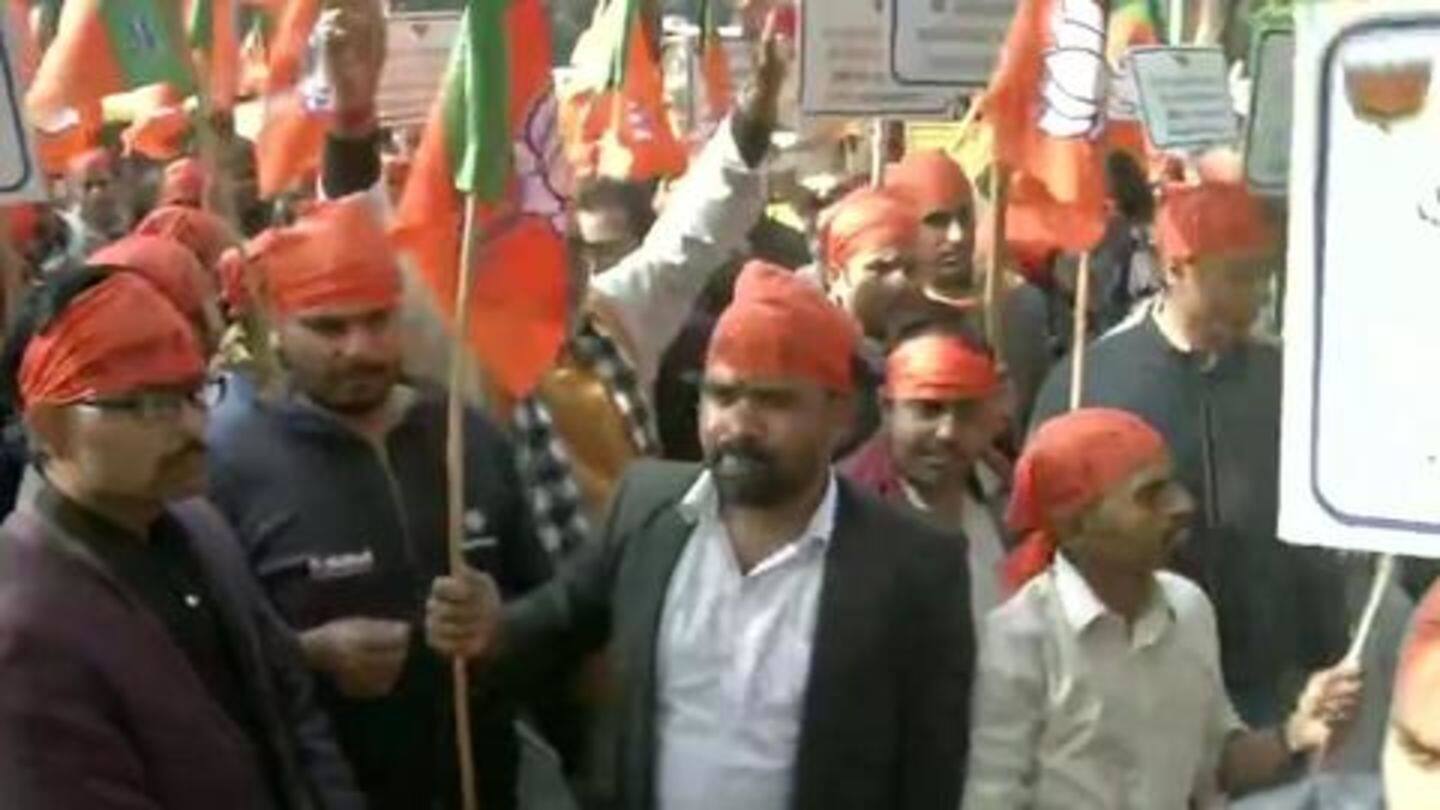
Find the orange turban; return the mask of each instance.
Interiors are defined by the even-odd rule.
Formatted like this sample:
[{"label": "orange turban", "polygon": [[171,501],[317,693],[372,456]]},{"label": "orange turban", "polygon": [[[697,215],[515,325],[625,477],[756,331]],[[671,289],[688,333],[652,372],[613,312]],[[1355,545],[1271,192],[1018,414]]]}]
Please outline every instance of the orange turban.
[{"label": "orange turban", "polygon": [[723,366],[742,375],[773,379],[804,378],[834,391],[848,392],[853,388],[852,363],[859,335],[849,316],[828,302],[817,288],[795,277],[791,271],[755,259],[746,265],[737,279],[733,301],[719,319],[709,345],[707,366]]},{"label": "orange turban", "polygon": [[164,237],[132,234],[98,250],[87,259],[88,266],[113,268],[129,271],[143,277],[172,302],[181,313],[194,322],[204,322],[204,306],[208,295],[205,272],[192,252],[178,242]]},{"label": "orange turban", "polygon": [[6,220],[7,226],[6,236],[12,245],[23,250],[40,235],[42,212],[40,205],[35,203],[20,203],[0,207],[0,216]]},{"label": "orange turban", "polygon": [[945,335],[927,334],[903,342],[891,352],[887,360],[885,389],[888,397],[895,400],[931,400],[935,401],[974,400],[991,396],[999,387],[1000,381],[994,361],[979,350],[970,347],[961,338]]},{"label": "orange turban", "polygon": [[1223,183],[1203,183],[1198,185],[1171,184],[1163,190],[1155,227],[1159,252],[1167,262],[1189,261],[1205,257],[1224,258],[1252,257],[1263,253],[1271,241],[1264,210],[1243,185]]},{"label": "orange turban", "polygon": [[115,273],[75,298],[44,331],[35,335],[25,349],[18,377],[22,406],[27,409],[40,404],[65,405],[92,398],[120,395],[144,388],[185,385],[199,381],[205,373],[205,361],[193,329],[177,309],[152,285],[133,273]]},{"label": "orange turban", "polygon": [[165,168],[158,198],[158,204],[162,206],[174,205],[195,208],[203,207],[208,179],[204,166],[198,159],[191,157],[184,157],[169,163]]},{"label": "orange turban", "polygon": [[214,271],[221,255],[227,248],[237,243],[238,239],[221,219],[205,211],[181,205],[167,205],[151,211],[133,231],[137,234],[159,236],[173,240],[190,249],[207,271]]},{"label": "orange turban", "polygon": [[1109,490],[1145,467],[1163,459],[1168,451],[1163,438],[1141,418],[1125,411],[1102,408],[1089,408],[1072,411],[1044,423],[1029,439],[1017,463],[1012,496],[1007,515],[1008,523],[1022,541],[1005,563],[1006,585],[1015,591],[1050,565],[1059,540],[1054,535],[1055,522],[1074,517],[1105,496]]},{"label": "orange turban", "polygon": [[1413,615],[1409,634],[1401,649],[1394,692],[1395,714],[1410,728],[1440,729],[1440,580],[1433,584]]},{"label": "orange turban", "polygon": [[71,177],[82,177],[92,171],[100,170],[113,171],[113,162],[109,153],[104,148],[92,148],[74,156],[67,162],[67,174]]},{"label": "orange turban", "polygon": [[262,283],[267,303],[277,315],[286,316],[314,307],[392,308],[398,305],[402,291],[399,264],[373,208],[373,202],[361,193],[317,205],[292,226],[272,229],[253,239],[245,249]]},{"label": "orange turban", "polygon": [[820,226],[820,249],[825,266],[832,275],[837,274],[852,260],[867,253],[889,247],[912,248],[918,234],[919,218],[909,205],[890,192],[866,187],[852,191],[824,213]]},{"label": "orange turban", "polygon": [[922,150],[908,153],[903,160],[888,169],[885,176],[885,188],[915,206],[917,216],[922,218],[935,211],[953,211],[971,199],[971,185],[958,164],[941,150]]}]

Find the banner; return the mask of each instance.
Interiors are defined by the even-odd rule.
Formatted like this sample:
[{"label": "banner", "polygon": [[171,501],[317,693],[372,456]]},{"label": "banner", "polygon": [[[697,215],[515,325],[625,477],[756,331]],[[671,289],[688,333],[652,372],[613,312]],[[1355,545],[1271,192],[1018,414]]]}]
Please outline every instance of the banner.
[{"label": "banner", "polygon": [[893,0],[892,5],[890,63],[893,80],[904,86],[923,85],[963,90],[984,88],[994,70],[999,53],[1017,6],[1017,0]]},{"label": "banner", "polygon": [[890,41],[891,4],[906,0],[804,0],[801,5],[799,69],[802,113],[820,116],[874,116],[923,117],[944,115],[952,105],[954,93],[935,88],[907,87],[896,81],[891,72]]},{"label": "banner", "polygon": [[1158,149],[1190,148],[1195,149],[1232,143],[1236,136],[1236,121],[1229,89],[1225,56],[1219,48],[1150,46],[1130,49],[1128,59],[1137,91],[1141,116],[1151,143]]}]

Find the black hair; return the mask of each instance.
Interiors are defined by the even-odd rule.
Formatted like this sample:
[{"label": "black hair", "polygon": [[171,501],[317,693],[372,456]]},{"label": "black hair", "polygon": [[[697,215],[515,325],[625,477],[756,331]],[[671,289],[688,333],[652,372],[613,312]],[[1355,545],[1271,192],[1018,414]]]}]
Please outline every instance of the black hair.
[{"label": "black hair", "polygon": [[917,337],[935,334],[959,339],[970,347],[988,355],[993,354],[976,322],[979,316],[978,311],[962,311],[949,304],[927,298],[903,304],[888,319],[885,344],[887,352],[892,351],[901,344]]},{"label": "black hair", "polygon": [[637,237],[643,239],[650,229],[656,217],[653,204],[654,188],[653,183],[623,181],[607,177],[595,177],[582,180],[576,190],[575,203],[577,210],[593,212],[600,210],[617,208],[625,212],[629,223]]},{"label": "black hair", "polygon": [[102,282],[109,274],[105,269],[93,267],[72,267],[45,274],[37,285],[31,288],[22,299],[0,354],[0,393],[7,411],[16,415],[22,410],[18,379],[25,352],[34,336],[44,332],[79,295]]},{"label": "black hair", "polygon": [[1156,200],[1143,169],[1130,154],[1120,151],[1113,151],[1106,157],[1106,175],[1108,191],[1121,215],[1135,224],[1153,222],[1156,210]]}]

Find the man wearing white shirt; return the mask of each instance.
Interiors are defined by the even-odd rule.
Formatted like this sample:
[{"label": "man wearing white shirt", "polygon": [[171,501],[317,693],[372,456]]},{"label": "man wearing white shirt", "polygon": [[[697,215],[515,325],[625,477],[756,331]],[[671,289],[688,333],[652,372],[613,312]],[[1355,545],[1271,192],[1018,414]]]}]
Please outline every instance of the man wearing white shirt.
[{"label": "man wearing white shirt", "polygon": [[1223,686],[1213,608],[1197,585],[1160,569],[1191,518],[1194,502],[1175,478],[1164,440],[1137,416],[1111,409],[1081,409],[1047,422],[1031,439],[1017,467],[1009,520],[1025,539],[1010,559],[1007,575],[1019,592],[987,619],[981,648],[965,810],[1000,810],[1176,810],[1210,806],[1221,797],[1280,780],[1298,753],[1323,749],[1354,712],[1360,688],[1358,671],[1345,665],[1313,675],[1293,712],[1281,727],[1251,732],[1237,717]]}]

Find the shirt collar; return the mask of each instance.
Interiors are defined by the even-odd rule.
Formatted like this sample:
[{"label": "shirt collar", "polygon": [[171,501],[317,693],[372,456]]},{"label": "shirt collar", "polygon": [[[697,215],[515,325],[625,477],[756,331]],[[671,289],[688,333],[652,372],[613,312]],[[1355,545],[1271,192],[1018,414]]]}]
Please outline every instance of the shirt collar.
[{"label": "shirt collar", "polygon": [[[1056,554],[1053,569],[1055,586],[1063,616],[1077,636],[1102,617],[1110,613],[1080,573],[1061,552]],[[1173,618],[1173,608],[1158,578],[1153,585],[1151,599],[1135,623],[1131,634],[1132,644],[1137,648],[1149,646],[1160,639]]]},{"label": "shirt collar", "polygon": [[[679,502],[677,507],[684,518],[692,523],[719,520],[719,501],[712,474],[709,470],[705,470],[692,485]],[[806,526],[796,538],[797,543],[812,540],[827,544],[833,535],[838,504],[838,484],[833,469],[827,473],[827,483],[825,493]]]}]

